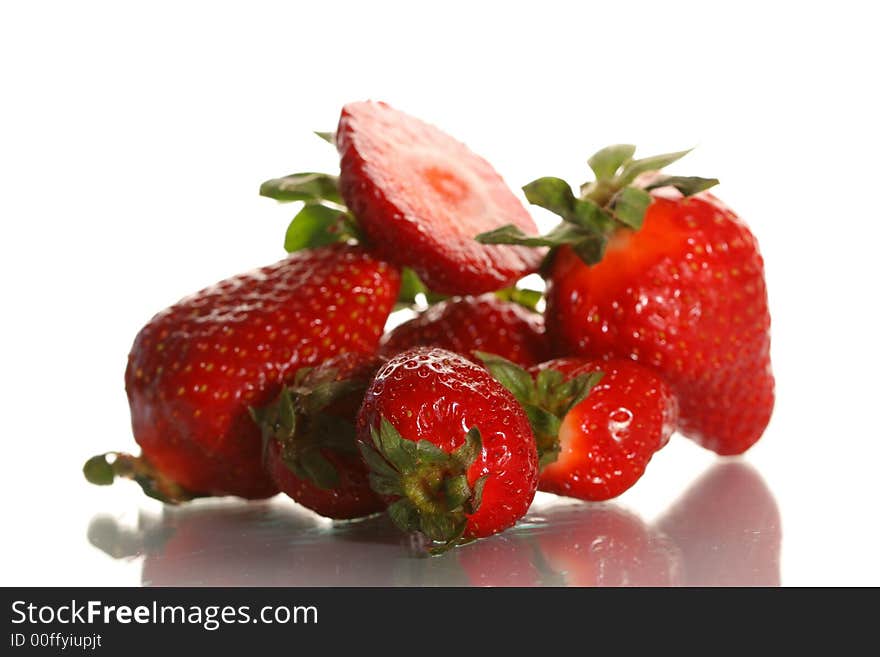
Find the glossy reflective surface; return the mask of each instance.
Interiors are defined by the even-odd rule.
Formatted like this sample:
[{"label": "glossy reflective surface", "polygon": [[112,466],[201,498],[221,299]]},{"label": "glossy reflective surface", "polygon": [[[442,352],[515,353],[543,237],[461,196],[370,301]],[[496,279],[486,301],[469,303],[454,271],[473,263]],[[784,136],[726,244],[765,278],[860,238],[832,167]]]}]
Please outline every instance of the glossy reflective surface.
[{"label": "glossy reflective surface", "polygon": [[140,580],[143,585],[394,586],[590,586],[779,585],[780,579],[781,520],[773,495],[757,471],[745,463],[735,461],[715,464],[655,521],[649,522],[615,504],[590,505],[542,495],[524,521],[506,533],[430,558],[382,517],[346,523],[330,523],[280,498],[257,504],[218,501],[178,508],[164,507],[155,512],[141,511],[132,523],[104,514],[96,514],[87,525],[87,540],[111,559],[124,561],[140,570]]}]

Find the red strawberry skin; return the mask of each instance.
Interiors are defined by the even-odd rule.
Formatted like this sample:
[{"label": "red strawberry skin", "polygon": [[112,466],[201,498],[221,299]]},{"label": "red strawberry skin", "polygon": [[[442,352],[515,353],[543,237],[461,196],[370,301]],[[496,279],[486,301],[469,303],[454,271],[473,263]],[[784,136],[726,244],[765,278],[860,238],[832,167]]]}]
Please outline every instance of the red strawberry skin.
[{"label": "red strawberry skin", "polygon": [[474,238],[477,234],[508,224],[514,224],[530,235],[538,231],[529,214],[488,162],[473,153],[464,145],[432,126],[381,103],[371,101],[350,103],[343,108],[337,132],[337,144],[341,159],[340,192],[377,253],[390,262],[411,267],[431,290],[446,294],[478,294],[506,287],[537,268],[543,254],[538,250],[515,246],[488,246],[477,243]]},{"label": "red strawberry skin", "polygon": [[[299,477],[283,462],[280,444],[275,440],[269,440],[265,456],[267,469],[272,480],[279,489],[300,504],[323,516],[338,519],[349,519],[367,516],[384,510],[386,506],[383,500],[373,492],[370,486],[368,469],[358,453],[352,433],[351,438],[351,450],[347,452],[331,448],[320,449],[322,456],[333,466],[339,477],[338,484],[331,488],[321,488],[307,479]],[[383,360],[372,355],[355,352],[345,352],[325,361],[304,377],[303,386],[309,386],[312,381],[362,381],[363,385],[333,402],[330,406],[322,411],[347,421],[354,427],[365,389]],[[333,372],[332,379],[327,379],[322,373]],[[299,422],[309,422],[308,418]]]},{"label": "red strawberry skin", "polygon": [[436,346],[474,358],[473,352],[480,351],[498,355],[527,368],[547,359],[548,351],[545,338],[543,317],[515,303],[502,300],[491,293],[473,297],[458,297],[435,304],[413,319],[400,325],[384,336],[381,342],[381,353],[391,356],[417,346]]},{"label": "red strawberry skin", "polygon": [[618,496],[631,487],[642,475],[653,454],[664,446],[675,429],[677,414],[677,404],[667,385],[651,370],[629,360],[592,361],[576,358],[563,358],[544,363],[530,370],[533,375],[544,369],[562,371],[567,381],[581,374],[601,371],[605,374],[585,399],[569,411],[563,419],[559,432],[560,448],[559,459],[543,468],[539,481],[539,490],[594,501],[607,500]]},{"label": "red strawberry skin", "polygon": [[756,240],[744,223],[717,199],[705,192],[685,199],[669,188],[655,193],[640,231],[621,230],[612,238],[602,262],[589,268],[566,246],[556,254],[549,279],[547,307],[548,334],[561,353],[597,357],[631,358],[660,372],[680,401],[680,431],[705,447],[723,455],[742,453],[760,438],[769,421],[774,403],[774,383],[770,361],[770,319],[762,258]]},{"label": "red strawberry skin", "polygon": [[259,429],[248,415],[248,407],[264,405],[300,367],[314,364],[343,351],[374,351],[399,290],[399,271],[356,247],[336,245],[298,252],[273,265],[225,280],[185,299],[155,316],[139,333],[130,352],[125,378],[134,435],[148,461],[159,471],[193,493],[261,498],[278,492],[262,465]]},{"label": "red strawberry skin", "polygon": [[470,487],[482,476],[488,475],[478,510],[468,518],[464,536],[470,538],[489,536],[510,527],[527,512],[537,488],[537,451],[528,418],[513,396],[484,369],[459,355],[443,349],[421,347],[398,355],[381,368],[367,391],[358,420],[358,439],[366,444],[371,444],[370,429],[378,428],[382,417],[394,425],[403,438],[413,441],[428,440],[449,454],[464,442],[466,432],[472,427],[478,427],[482,437],[482,450],[466,474]]}]

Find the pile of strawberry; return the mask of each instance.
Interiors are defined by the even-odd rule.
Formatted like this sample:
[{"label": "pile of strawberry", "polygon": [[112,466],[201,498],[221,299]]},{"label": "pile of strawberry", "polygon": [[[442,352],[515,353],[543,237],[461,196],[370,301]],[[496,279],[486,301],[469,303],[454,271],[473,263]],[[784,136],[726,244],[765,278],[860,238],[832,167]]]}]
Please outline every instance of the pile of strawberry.
[{"label": "pile of strawberry", "polygon": [[[91,458],[83,470],[92,483],[108,484],[120,476],[136,480],[148,495],[172,504],[211,494],[261,499],[281,491],[321,515],[344,520],[386,511],[404,531],[420,532],[440,549],[503,531],[526,513],[537,489],[592,501],[612,499],[633,485],[675,430],[721,455],[741,454],[760,438],[770,418],[775,394],[769,356],[769,316],[762,261],[754,235],[732,211],[706,191],[717,180],[663,175],[658,171],[686,153],[634,159],[634,147],[617,144],[588,159],[596,179],[575,191],[561,178],[544,177],[523,187],[528,200],[561,216],[561,223],[545,236],[488,162],[436,128],[375,101],[345,105],[336,134],[323,134],[341,153],[341,175],[299,173],[263,183],[261,194],[282,201],[305,202],[286,233],[287,258],[267,267],[220,282],[160,312],[136,335],[125,377],[138,456],[112,452]],[[417,300],[432,304],[411,320],[383,333],[390,313]],[[516,286],[520,279],[537,271],[546,279],[546,296]]]}]

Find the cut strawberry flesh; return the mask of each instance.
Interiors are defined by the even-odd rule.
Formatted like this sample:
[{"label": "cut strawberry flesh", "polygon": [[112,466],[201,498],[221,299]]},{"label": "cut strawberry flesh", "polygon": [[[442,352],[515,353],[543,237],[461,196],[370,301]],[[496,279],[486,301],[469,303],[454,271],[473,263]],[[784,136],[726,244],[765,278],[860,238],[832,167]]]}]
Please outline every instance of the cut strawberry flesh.
[{"label": "cut strawberry flesh", "polygon": [[410,266],[433,291],[449,294],[477,294],[505,287],[536,269],[543,255],[540,250],[515,246],[478,244],[473,238],[478,234],[508,224],[516,225],[526,233],[535,234],[538,230],[529,214],[488,162],[473,153],[464,145],[434,127],[378,102],[357,102],[344,106],[337,134],[337,142],[341,157],[340,191],[374,249],[385,258],[401,266]]}]

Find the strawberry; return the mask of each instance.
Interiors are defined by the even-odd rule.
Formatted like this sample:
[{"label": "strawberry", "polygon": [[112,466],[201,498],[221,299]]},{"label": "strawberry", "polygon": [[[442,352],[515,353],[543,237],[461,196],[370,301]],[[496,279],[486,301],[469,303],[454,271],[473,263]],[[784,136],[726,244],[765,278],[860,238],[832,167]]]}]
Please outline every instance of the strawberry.
[{"label": "strawberry", "polygon": [[594,501],[607,500],[622,494],[640,478],[653,455],[666,444],[675,427],[678,406],[667,385],[651,370],[626,359],[594,361],[577,358],[562,358],[543,363],[527,371],[495,355],[480,353],[483,361],[496,378],[512,391],[528,413],[536,438],[542,468],[539,481],[539,490]]},{"label": "strawberry", "polygon": [[366,389],[381,361],[370,354],[347,352],[332,358],[313,369],[304,367],[298,371],[292,384],[284,387],[276,400],[262,409],[256,409],[251,413],[262,428],[267,469],[275,485],[283,492],[302,505],[324,516],[340,519],[356,518],[383,511],[386,505],[370,488],[367,469],[358,452],[355,439],[355,419]]},{"label": "strawberry", "polygon": [[399,271],[355,246],[335,245],[317,249],[300,251],[275,264],[224,281],[187,298],[158,314],[139,333],[132,348],[125,377],[135,439],[143,449],[141,458],[117,453],[111,464],[104,454],[87,461],[84,474],[94,483],[109,484],[116,475],[136,479],[148,494],[172,503],[198,495],[236,495],[247,498],[263,498],[278,491],[261,464],[260,431],[247,412],[250,406],[263,406],[278,394],[283,383],[293,380],[297,370],[345,351],[374,352],[399,288]]},{"label": "strawberry", "polygon": [[511,394],[483,368],[457,354],[443,349],[422,347],[395,356],[381,368],[368,389],[358,419],[358,435],[361,451],[372,472],[371,481],[375,491],[390,500],[389,513],[396,524],[406,531],[418,531],[445,547],[497,533],[513,525],[528,510],[537,486],[537,452],[527,416]]},{"label": "strawberry", "polygon": [[517,303],[500,299],[495,294],[490,293],[475,297],[455,297],[433,305],[416,317],[400,325],[384,336],[381,342],[381,353],[391,356],[417,346],[437,346],[474,358],[474,351],[484,351],[500,355],[522,366],[530,366],[545,360],[547,351],[544,335],[544,323],[542,315],[530,311]]},{"label": "strawberry", "polygon": [[344,105],[336,135],[337,146],[341,157],[339,188],[342,197],[376,252],[382,257],[401,266],[411,267],[431,290],[445,294],[477,294],[507,287],[523,276],[534,271],[541,260],[540,254],[525,248],[513,246],[487,246],[476,243],[473,238],[479,233],[511,223],[526,233],[536,233],[537,229],[529,214],[490,165],[459,142],[430,125],[379,102],[356,102]]},{"label": "strawberry", "polygon": [[563,223],[542,239],[529,238],[508,227],[480,237],[482,241],[556,246],[544,267],[548,280],[546,317],[548,334],[561,353],[606,358],[628,358],[656,369],[670,385],[680,404],[680,431],[708,449],[724,455],[743,453],[763,435],[774,406],[774,382],[770,360],[770,322],[763,264],[755,237],[733,212],[705,190],[718,180],[642,175],[680,158],[684,152],[632,161],[633,146],[614,146],[599,152],[589,161],[598,179],[582,187],[583,197],[576,198],[567,183],[557,178],[542,178],[524,187],[530,201],[563,215]]}]

